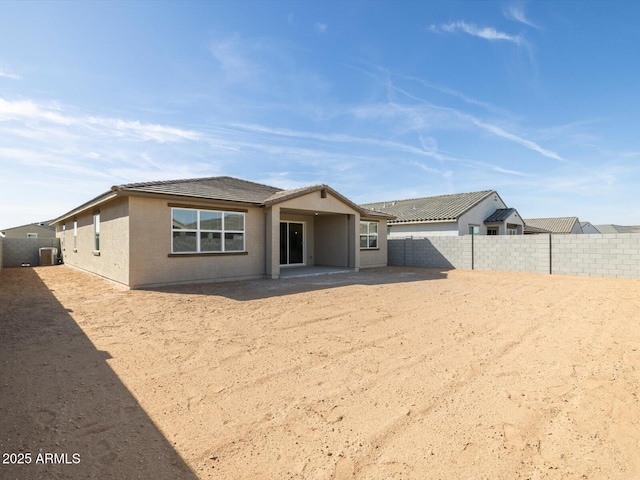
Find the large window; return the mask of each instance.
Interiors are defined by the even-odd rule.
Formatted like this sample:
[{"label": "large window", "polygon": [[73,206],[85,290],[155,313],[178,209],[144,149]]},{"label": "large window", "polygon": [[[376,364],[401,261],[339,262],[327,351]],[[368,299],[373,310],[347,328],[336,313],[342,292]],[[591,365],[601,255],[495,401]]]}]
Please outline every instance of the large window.
[{"label": "large window", "polygon": [[237,212],[176,208],[172,208],[172,253],[207,253],[240,252],[245,251],[245,214]]},{"label": "large window", "polygon": [[480,231],[480,227],[477,225],[469,225],[468,228],[468,233],[471,235],[479,235]]},{"label": "large window", "polygon": [[378,249],[378,222],[360,221],[360,249]]}]

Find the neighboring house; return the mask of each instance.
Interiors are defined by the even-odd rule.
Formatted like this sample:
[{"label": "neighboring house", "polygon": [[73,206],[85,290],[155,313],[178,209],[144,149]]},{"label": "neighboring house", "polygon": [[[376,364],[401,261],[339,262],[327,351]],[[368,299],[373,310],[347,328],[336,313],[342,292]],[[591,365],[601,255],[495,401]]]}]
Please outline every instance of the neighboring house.
[{"label": "neighboring house", "polygon": [[542,233],[565,234],[582,234],[583,232],[579,221],[577,217],[558,217],[554,218],[547,218],[525,219],[524,221],[526,225],[525,233]]},{"label": "neighboring house", "polygon": [[333,266],[354,269],[387,265],[386,224],[393,216],[367,210],[355,204],[327,185],[316,185],[289,191],[231,177],[207,178],[139,183],[119,185],[52,221],[60,238],[64,262],[133,288],[182,283],[207,282],[267,277],[278,278],[282,268],[301,266]]},{"label": "neighboring house", "polygon": [[508,208],[495,190],[484,191],[372,203],[360,205],[365,208],[392,215],[397,218],[388,221],[388,238],[396,238],[434,236],[453,236],[473,234],[488,235],[524,234],[524,223],[517,211],[513,208]]},{"label": "neighboring house", "polygon": [[584,234],[600,234],[601,232],[594,226],[589,222],[580,222],[581,229]]},{"label": "neighboring house", "polygon": [[623,233],[640,233],[640,226],[626,226],[610,224],[606,224],[602,225],[596,225],[595,227],[599,233],[605,234],[614,233],[612,234]]},{"label": "neighboring house", "polygon": [[7,238],[37,238],[41,239],[45,238],[55,238],[56,236],[55,227],[50,226],[50,222],[39,222],[31,224],[5,229],[0,232]]}]

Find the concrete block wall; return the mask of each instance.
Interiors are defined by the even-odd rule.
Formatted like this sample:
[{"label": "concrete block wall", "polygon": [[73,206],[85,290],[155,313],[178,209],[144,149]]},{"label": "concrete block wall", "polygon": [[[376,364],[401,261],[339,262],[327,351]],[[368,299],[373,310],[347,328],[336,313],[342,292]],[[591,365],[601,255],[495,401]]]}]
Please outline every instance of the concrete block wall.
[{"label": "concrete block wall", "polygon": [[625,233],[627,234],[598,234],[576,235],[556,235],[552,237],[553,247],[553,273],[558,274],[624,278],[640,278],[640,234]]},{"label": "concrete block wall", "polygon": [[388,264],[399,266],[413,266],[444,269],[457,268],[467,269],[471,268],[471,237],[439,236],[423,238],[388,239]]},{"label": "concrete block wall", "polygon": [[39,249],[43,247],[56,247],[60,253],[60,241],[56,238],[41,239],[33,238],[4,238],[2,251],[3,267],[19,267],[23,264],[29,264],[32,266],[37,266],[40,264],[39,259]]},{"label": "concrete block wall", "polygon": [[491,270],[514,271],[541,273],[549,273],[550,254],[549,235],[529,235],[525,236],[474,236],[474,269],[483,270]]},{"label": "concrete block wall", "polygon": [[537,273],[624,278],[640,278],[640,234],[569,234],[559,235],[474,236],[472,245],[472,236],[389,239],[389,265],[398,265],[437,268],[457,268],[485,270],[516,271]]}]

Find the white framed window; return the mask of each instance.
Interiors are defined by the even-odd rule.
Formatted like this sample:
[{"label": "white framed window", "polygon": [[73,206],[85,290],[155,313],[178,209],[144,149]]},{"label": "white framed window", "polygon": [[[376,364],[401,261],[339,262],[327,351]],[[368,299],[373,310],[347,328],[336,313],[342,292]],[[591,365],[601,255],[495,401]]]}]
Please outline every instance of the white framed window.
[{"label": "white framed window", "polygon": [[94,251],[99,252],[100,250],[100,213],[98,212],[94,213],[93,217],[94,237]]},{"label": "white framed window", "polygon": [[487,235],[493,236],[497,236],[498,234],[498,227],[488,227],[487,230]]},{"label": "white framed window", "polygon": [[212,253],[245,252],[245,214],[241,212],[211,210],[173,207],[172,212],[172,253]]},{"label": "white framed window", "polygon": [[480,231],[480,227],[477,225],[469,225],[468,229],[468,233],[471,235],[479,235]]},{"label": "white framed window", "polygon": [[65,249],[66,237],[66,225],[64,222],[62,225],[61,248],[64,250]]},{"label": "white framed window", "polygon": [[508,228],[507,233],[508,231],[508,235],[517,235],[517,228]]},{"label": "white framed window", "polygon": [[360,249],[378,249],[378,222],[360,221]]},{"label": "white framed window", "polygon": [[78,229],[77,220],[74,220],[73,223],[73,247],[75,251],[77,248],[77,241]]}]

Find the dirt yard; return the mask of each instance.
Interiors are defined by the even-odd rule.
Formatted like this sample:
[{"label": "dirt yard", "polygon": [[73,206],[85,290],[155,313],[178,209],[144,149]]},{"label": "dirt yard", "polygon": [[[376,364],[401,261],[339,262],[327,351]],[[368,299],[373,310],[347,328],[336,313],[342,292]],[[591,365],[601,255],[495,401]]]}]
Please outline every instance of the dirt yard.
[{"label": "dirt yard", "polygon": [[174,287],[151,291],[129,291],[66,266],[1,270],[0,275],[0,427],[0,478],[273,479],[640,479],[640,280],[602,279],[507,273],[391,268],[296,279]]}]

